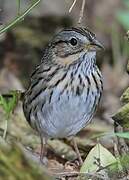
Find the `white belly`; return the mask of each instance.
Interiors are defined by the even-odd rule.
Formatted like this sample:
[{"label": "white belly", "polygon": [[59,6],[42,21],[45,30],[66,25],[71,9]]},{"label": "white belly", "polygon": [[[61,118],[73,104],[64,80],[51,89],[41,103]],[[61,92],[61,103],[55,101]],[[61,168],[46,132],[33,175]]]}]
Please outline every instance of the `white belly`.
[{"label": "white belly", "polygon": [[[95,108],[93,108],[95,98],[97,94],[97,92],[94,92],[94,96],[92,92],[89,93],[88,98],[87,97],[87,93],[85,90],[84,93],[80,96],[73,96],[73,95],[68,98],[67,94],[65,92],[60,99],[61,100],[54,101],[53,100],[51,104],[45,104],[41,111],[38,111],[37,115],[39,122],[40,120],[42,132],[40,132],[49,137],[57,138],[61,138],[70,136],[74,135],[78,132],[84,127],[85,127],[88,122],[89,122],[93,115],[95,110]],[[54,95],[53,98],[54,99],[55,99]],[[98,101],[97,98],[96,101]]]}]

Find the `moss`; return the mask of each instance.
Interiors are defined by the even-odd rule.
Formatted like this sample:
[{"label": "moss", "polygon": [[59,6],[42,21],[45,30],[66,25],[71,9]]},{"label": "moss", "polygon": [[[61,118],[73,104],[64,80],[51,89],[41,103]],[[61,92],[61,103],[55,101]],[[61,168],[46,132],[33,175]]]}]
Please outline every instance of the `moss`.
[{"label": "moss", "polygon": [[128,103],[129,101],[129,86],[122,95],[120,99],[123,103]]},{"label": "moss", "polygon": [[114,120],[119,123],[122,127],[129,128],[129,103],[127,103],[127,104],[120,108],[114,116],[112,117],[113,119]]},{"label": "moss", "polygon": [[26,156],[25,157],[25,152],[23,152],[22,148],[15,143],[10,147],[1,140],[0,147],[0,166],[1,164],[0,173],[0,179],[5,180],[24,180],[22,179],[31,180],[37,180],[41,179],[46,180],[51,180],[54,178],[52,178],[48,175],[46,173],[43,166],[41,167],[35,162],[28,160]]}]

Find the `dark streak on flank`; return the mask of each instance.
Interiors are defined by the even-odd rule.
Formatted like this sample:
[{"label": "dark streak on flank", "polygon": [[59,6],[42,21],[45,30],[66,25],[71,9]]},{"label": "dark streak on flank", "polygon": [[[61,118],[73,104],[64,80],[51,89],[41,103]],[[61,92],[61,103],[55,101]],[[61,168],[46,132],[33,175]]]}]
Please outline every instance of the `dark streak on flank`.
[{"label": "dark streak on flank", "polygon": [[31,121],[30,117],[32,110],[32,108],[31,108],[28,113],[28,117],[26,118],[29,124],[31,125]]},{"label": "dark streak on flank", "polygon": [[82,84],[82,78],[80,74],[79,73],[78,79],[79,77],[80,85]]},{"label": "dark streak on flank", "polygon": [[50,94],[49,101],[49,105],[51,102],[52,97],[53,93],[53,89]]},{"label": "dark streak on flank", "polygon": [[32,96],[32,97],[28,102],[28,104],[32,103],[32,101],[33,101],[38,97],[39,97],[42,92],[47,88],[45,87],[41,89],[37,92],[37,93]]},{"label": "dark streak on flank", "polygon": [[95,84],[97,91],[98,93],[99,91],[99,87],[96,79],[92,71],[92,76],[95,83]]},{"label": "dark streak on flank", "polygon": [[88,83],[87,92],[86,101],[87,101],[89,94],[91,84],[90,80],[88,76],[86,76],[87,81]]},{"label": "dark streak on flank", "polygon": [[50,71],[52,67],[50,67],[46,69],[41,70],[43,71],[38,71],[37,74],[42,74],[42,73]]},{"label": "dark streak on flank", "polygon": [[67,74],[67,72],[65,72],[65,73],[62,77],[62,78],[58,80],[55,84],[50,86],[49,88],[53,88],[57,86],[58,86],[59,83],[64,80]]},{"label": "dark streak on flank", "polygon": [[77,86],[76,91],[76,95],[79,95],[77,96],[81,95],[81,92],[79,86]]},{"label": "dark streak on flank", "polygon": [[31,90],[32,89],[38,85],[41,80],[43,80],[43,78],[41,77],[37,79],[36,80],[31,86]]}]

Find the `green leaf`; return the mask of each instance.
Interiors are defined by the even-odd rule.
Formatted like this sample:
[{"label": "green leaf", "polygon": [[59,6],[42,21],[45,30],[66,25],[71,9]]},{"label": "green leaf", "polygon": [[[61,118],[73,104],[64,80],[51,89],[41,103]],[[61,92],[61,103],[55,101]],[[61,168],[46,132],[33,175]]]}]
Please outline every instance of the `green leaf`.
[{"label": "green leaf", "polygon": [[8,98],[1,95],[0,96],[0,104],[5,112],[6,112],[6,114],[9,118],[10,113],[13,112],[13,111],[15,108],[17,104],[19,99],[20,99],[21,93],[20,91],[11,91],[9,95],[11,96]]},{"label": "green leaf", "polygon": [[122,138],[126,138],[129,139],[129,132],[123,132],[119,133],[115,133],[116,135],[117,136]]},{"label": "green leaf", "polygon": [[8,105],[7,108],[8,106],[7,113],[9,114],[14,110],[16,103],[16,95],[13,91],[12,93],[12,98],[8,101]]},{"label": "green leaf", "polygon": [[127,103],[129,102],[129,86],[124,92],[121,97],[120,99],[122,101],[120,102]]},{"label": "green leaf", "polygon": [[8,108],[7,106],[7,103],[5,99],[5,97],[4,99],[2,95],[0,95],[0,104],[3,108],[6,113]]},{"label": "green leaf", "polygon": [[98,171],[100,167],[106,167],[111,165],[115,163],[117,163],[117,161],[115,157],[105,148],[100,144],[99,143],[93,148],[92,148],[85,160],[80,170],[80,172],[84,173],[88,173],[92,172],[92,173],[97,171],[97,169]]},{"label": "green leaf", "polygon": [[128,11],[124,11],[120,10],[116,15],[116,16],[118,20],[125,29],[128,30],[129,28],[129,12]]}]

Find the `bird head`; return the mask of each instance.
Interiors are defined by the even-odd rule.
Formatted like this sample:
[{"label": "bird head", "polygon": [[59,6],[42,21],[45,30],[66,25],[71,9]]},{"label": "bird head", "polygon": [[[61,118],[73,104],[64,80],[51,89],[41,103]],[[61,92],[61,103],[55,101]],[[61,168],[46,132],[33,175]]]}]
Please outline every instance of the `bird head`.
[{"label": "bird head", "polygon": [[78,27],[80,28],[73,28],[65,29],[61,31],[57,34],[55,35],[50,44],[50,46],[54,55],[53,57],[54,61],[55,61],[61,65],[65,65],[66,66],[78,61],[82,55],[86,54],[88,55],[95,56],[98,49],[103,49],[103,47],[101,43],[97,40],[95,34],[90,31],[90,30],[86,28],[82,28]]}]

